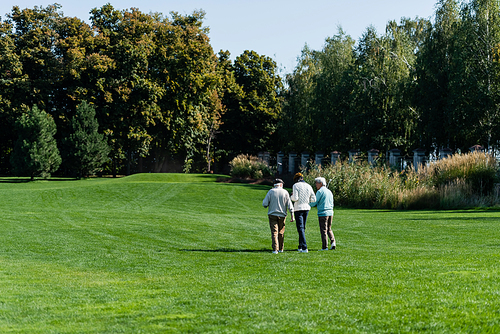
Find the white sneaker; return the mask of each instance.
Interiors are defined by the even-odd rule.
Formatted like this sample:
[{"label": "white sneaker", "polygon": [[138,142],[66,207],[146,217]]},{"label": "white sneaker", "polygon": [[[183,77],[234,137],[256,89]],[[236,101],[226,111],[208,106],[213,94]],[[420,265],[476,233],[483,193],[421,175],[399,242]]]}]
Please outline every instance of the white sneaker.
[{"label": "white sneaker", "polygon": [[335,244],[331,245],[330,251],[331,250],[335,250],[336,249],[336,245]]},{"label": "white sneaker", "polygon": [[325,249],[321,249],[321,251],[327,251],[329,249],[327,248],[323,248]]},{"label": "white sneaker", "polygon": [[278,254],[278,251],[273,251],[272,253],[274,254]]},{"label": "white sneaker", "polygon": [[305,250],[300,250],[300,252],[304,253],[308,253],[308,249],[303,249]]},{"label": "white sneaker", "polygon": [[283,253],[283,250],[280,250],[277,252],[282,253]]}]

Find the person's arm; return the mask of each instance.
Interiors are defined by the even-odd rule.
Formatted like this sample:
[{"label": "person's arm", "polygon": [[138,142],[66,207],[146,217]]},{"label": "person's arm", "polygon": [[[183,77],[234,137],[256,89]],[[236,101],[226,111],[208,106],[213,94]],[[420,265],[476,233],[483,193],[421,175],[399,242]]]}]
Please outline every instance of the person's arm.
[{"label": "person's arm", "polygon": [[318,205],[319,202],[320,204],[323,195],[321,189],[320,187],[320,190],[318,190],[315,196],[315,201],[308,204],[312,207],[314,207]]},{"label": "person's arm", "polygon": [[265,197],[263,201],[263,207],[267,208],[269,205],[269,192],[268,192]]},{"label": "person's arm", "polygon": [[294,202],[298,201],[298,192],[296,188],[296,184],[294,184],[292,189],[292,193],[291,200]]},{"label": "person's arm", "polygon": [[291,215],[291,220],[293,223],[294,219],[294,207],[291,199],[290,198],[289,196],[288,198],[288,209]]},{"label": "person's arm", "polygon": [[311,187],[310,191],[310,195],[309,202],[316,202],[316,196],[313,190],[312,189]]}]

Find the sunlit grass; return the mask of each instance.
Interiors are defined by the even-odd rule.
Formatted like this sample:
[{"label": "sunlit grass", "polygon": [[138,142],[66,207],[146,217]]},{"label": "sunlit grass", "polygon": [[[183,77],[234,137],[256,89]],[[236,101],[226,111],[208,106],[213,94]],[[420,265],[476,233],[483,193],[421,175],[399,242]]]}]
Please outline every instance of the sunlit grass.
[{"label": "sunlit grass", "polygon": [[310,254],[294,253],[298,243],[295,225],[288,223],[285,238],[285,253],[276,255],[270,253],[271,243],[266,211],[261,204],[269,186],[215,183],[216,176],[168,174],[143,174],[120,179],[93,179],[77,181],[39,181],[32,183],[7,183],[13,179],[0,179],[0,333],[161,333],[192,332],[251,333],[292,332],[315,333],[335,332],[348,333],[445,333],[498,332],[500,328],[500,307],[497,301],[500,294],[500,220],[498,211],[419,211],[335,210],[334,229],[338,247],[336,251],[320,252],[321,244],[315,208],[311,211],[306,231]]}]

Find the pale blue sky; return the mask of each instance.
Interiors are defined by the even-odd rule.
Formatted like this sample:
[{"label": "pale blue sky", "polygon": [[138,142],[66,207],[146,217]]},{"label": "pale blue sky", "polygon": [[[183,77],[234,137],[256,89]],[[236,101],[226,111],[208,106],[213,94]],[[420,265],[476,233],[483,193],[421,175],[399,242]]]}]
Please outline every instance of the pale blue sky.
[{"label": "pale blue sky", "polygon": [[320,50],[326,38],[337,33],[339,24],[353,39],[358,40],[369,25],[373,25],[380,34],[384,31],[386,23],[390,20],[399,21],[403,17],[413,18],[418,17],[432,19],[437,0],[289,0],[124,0],[117,1],[95,0],[78,1],[72,0],[45,0],[19,0],[13,1],[5,0],[0,3],[0,14],[4,20],[6,13],[10,12],[13,6],[17,5],[21,8],[32,8],[36,6],[46,6],[55,2],[62,5],[62,10],[66,16],[75,16],[88,22],[90,9],[109,3],[119,10],[135,7],[145,13],[160,12],[166,15],[173,11],[188,15],[197,9],[202,9],[207,13],[203,24],[211,29],[209,35],[215,53],[221,49],[230,51],[233,59],[247,49],[274,58],[284,73],[292,72],[302,48],[307,43],[311,49]]}]

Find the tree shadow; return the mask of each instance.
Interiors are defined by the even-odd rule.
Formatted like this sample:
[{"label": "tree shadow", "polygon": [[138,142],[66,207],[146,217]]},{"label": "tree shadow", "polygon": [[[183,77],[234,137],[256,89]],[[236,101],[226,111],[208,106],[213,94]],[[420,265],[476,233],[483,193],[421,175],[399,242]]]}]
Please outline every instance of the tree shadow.
[{"label": "tree shadow", "polygon": [[476,217],[473,216],[469,217],[446,217],[426,218],[413,218],[403,219],[406,221],[475,221],[479,220],[484,221],[500,221],[500,217]]},{"label": "tree shadow", "polygon": [[[496,208],[487,208],[477,208],[466,210],[468,209],[446,210],[422,211],[407,211],[414,215],[426,215],[430,217],[407,218],[403,220],[412,221],[421,221],[444,220],[464,220],[466,221],[479,219],[484,220],[500,220],[500,216],[498,217],[478,217],[473,215],[483,213],[500,213],[500,209]],[[457,217],[456,214],[463,214],[467,216],[463,216]],[[451,215],[449,216],[443,216],[445,215]]]},{"label": "tree shadow", "polygon": [[0,183],[26,183],[38,181],[76,181],[79,179],[75,178],[56,178],[42,179],[36,178],[32,181],[30,177],[26,178],[6,177],[0,177]]},{"label": "tree shadow", "polygon": [[31,182],[31,179],[29,178],[21,178],[23,179],[15,178],[1,178],[0,176],[0,183],[26,183]]}]

